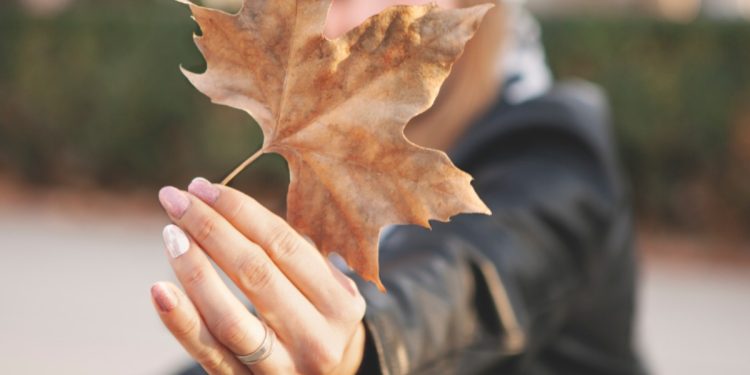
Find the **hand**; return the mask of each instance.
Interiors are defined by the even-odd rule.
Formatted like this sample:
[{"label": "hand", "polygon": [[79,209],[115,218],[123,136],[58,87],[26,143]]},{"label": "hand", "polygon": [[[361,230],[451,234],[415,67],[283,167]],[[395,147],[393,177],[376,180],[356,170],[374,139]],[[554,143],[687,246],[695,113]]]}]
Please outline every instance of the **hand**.
[{"label": "hand", "polygon": [[[185,291],[184,295],[173,283],[156,283],[151,290],[155,306],[164,324],[189,353],[211,374],[353,374],[358,370],[364,350],[365,332],[362,321],[366,305],[354,282],[336,268],[281,218],[275,215],[253,199],[231,188],[212,184],[203,179],[194,179],[186,193],[170,186],[162,189],[159,195],[161,203],[175,224],[165,227],[164,234],[169,261]],[[261,344],[265,333],[263,323],[244,306],[230,291],[208,259],[214,260],[256,307],[259,314],[276,336],[276,341],[269,357],[254,365],[244,366],[235,356],[253,353]]]}]

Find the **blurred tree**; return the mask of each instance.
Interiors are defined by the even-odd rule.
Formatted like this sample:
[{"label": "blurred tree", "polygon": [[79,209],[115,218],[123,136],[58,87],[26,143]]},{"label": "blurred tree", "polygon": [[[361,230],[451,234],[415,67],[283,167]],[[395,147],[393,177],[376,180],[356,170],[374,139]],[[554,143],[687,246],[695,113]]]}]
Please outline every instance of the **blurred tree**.
[{"label": "blurred tree", "polygon": [[686,22],[693,20],[701,14],[711,18],[750,18],[750,0],[566,0],[562,1],[556,0],[528,0],[529,4],[536,13],[544,15],[559,15],[578,16],[590,14],[609,15],[645,14],[658,16],[674,21]]},{"label": "blurred tree", "polygon": [[240,9],[238,8],[242,5],[242,0],[204,0],[203,2],[206,6],[219,9],[232,10]]},{"label": "blurred tree", "polygon": [[[17,8],[0,5],[0,170],[32,182],[45,184],[120,187],[155,187],[161,184],[185,182],[197,174],[218,180],[261,143],[261,135],[251,118],[241,112],[215,105],[194,89],[178,70],[180,64],[191,70],[202,71],[204,64],[191,38],[192,31],[198,31],[185,6],[171,1],[98,3],[79,0],[67,11],[55,18],[30,17]],[[279,158],[267,157],[242,177],[262,179],[274,189],[285,182],[284,163]]]},{"label": "blurred tree", "polygon": [[[261,134],[246,113],[215,105],[189,85],[178,69],[179,63],[196,72],[205,68],[190,35],[197,30],[184,6],[172,1],[77,0],[57,17],[31,17],[14,3],[0,3],[0,175],[12,175],[29,182],[60,185],[85,185],[111,188],[154,187],[164,184],[183,184],[196,174],[218,180],[261,143]],[[612,98],[616,128],[624,159],[634,182],[638,204],[643,215],[686,228],[706,228],[706,221],[750,228],[750,94],[750,23],[707,20],[678,24],[645,18],[602,18],[544,19],[545,42],[552,67],[559,77],[575,76],[589,79],[604,86]],[[239,184],[264,188],[282,197],[287,176],[284,162],[279,158],[265,157],[240,176]]]},{"label": "blurred tree", "polygon": [[562,1],[558,0],[515,0],[518,1],[525,1],[528,5],[536,14],[547,15],[554,15],[558,16],[563,15],[576,15],[580,16],[588,14],[600,14],[620,15],[632,13],[636,13],[643,10],[644,1],[655,1],[653,0],[566,0]]},{"label": "blurred tree", "polygon": [[710,17],[715,18],[750,18],[750,0],[702,0],[702,9],[703,13]]},{"label": "blurred tree", "polygon": [[553,69],[558,77],[575,76],[593,80],[606,88],[612,100],[616,128],[626,164],[633,179],[641,212],[661,222],[692,229],[707,228],[733,228],[739,231],[750,229],[750,181],[742,176],[750,176],[750,164],[745,153],[738,153],[750,133],[750,50],[745,46],[750,38],[750,24],[742,22],[717,22],[703,21],[690,24],[676,24],[644,19],[608,20],[569,19],[545,21],[545,42]]}]

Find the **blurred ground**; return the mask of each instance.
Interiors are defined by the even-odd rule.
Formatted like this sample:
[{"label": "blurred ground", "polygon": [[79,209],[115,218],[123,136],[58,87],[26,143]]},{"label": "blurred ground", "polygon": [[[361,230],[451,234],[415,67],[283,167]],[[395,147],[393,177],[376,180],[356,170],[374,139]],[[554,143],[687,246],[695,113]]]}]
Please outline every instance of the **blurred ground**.
[{"label": "blurred ground", "polygon": [[[3,305],[0,321],[0,374],[168,374],[188,359],[161,325],[150,304],[149,287],[154,281],[174,279],[161,249],[160,229],[167,221],[156,209],[155,199],[128,199],[124,202],[113,202],[104,196],[75,192],[70,195],[36,194],[33,201],[0,188],[0,296]],[[640,333],[645,355],[657,375],[750,374],[750,360],[747,355],[750,341],[750,273],[746,272],[749,260],[736,250],[740,244],[669,235],[647,233],[640,237],[644,264],[641,284]],[[85,196],[88,205],[68,198]]]},{"label": "blurred ground", "polygon": [[34,205],[14,208],[0,205],[0,296],[2,305],[0,316],[0,374],[166,374],[186,357],[162,327],[151,307],[148,290],[152,282],[171,279],[171,273],[162,249],[160,231],[165,219],[157,215],[145,215],[123,205],[110,212],[98,211],[90,212],[76,204],[49,209]]},{"label": "blurred ground", "polygon": [[641,232],[640,247],[642,255],[640,311],[640,338],[645,356],[655,375],[704,375],[708,374],[739,375],[750,374],[750,358],[747,353],[750,346],[750,275],[747,271],[750,259],[738,250],[747,250],[748,245],[712,239],[690,238],[690,234],[657,234]]}]

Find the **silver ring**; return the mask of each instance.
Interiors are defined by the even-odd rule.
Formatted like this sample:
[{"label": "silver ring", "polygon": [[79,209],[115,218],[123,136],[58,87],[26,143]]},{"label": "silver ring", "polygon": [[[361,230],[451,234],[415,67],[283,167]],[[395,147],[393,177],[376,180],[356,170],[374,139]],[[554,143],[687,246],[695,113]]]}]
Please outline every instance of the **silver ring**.
[{"label": "silver ring", "polygon": [[256,350],[248,354],[244,355],[237,355],[236,358],[241,362],[246,365],[253,365],[258,363],[269,357],[273,348],[275,340],[275,334],[272,329],[269,328],[266,323],[261,321],[265,331],[263,340],[259,346]]}]

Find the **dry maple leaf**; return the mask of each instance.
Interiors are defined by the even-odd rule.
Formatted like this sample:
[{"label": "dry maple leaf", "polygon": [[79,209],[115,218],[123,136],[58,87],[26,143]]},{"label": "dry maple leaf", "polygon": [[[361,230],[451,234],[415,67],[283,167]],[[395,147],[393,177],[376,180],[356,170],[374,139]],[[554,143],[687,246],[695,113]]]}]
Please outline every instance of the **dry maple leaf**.
[{"label": "dry maple leaf", "polygon": [[287,221],[299,232],[309,237],[323,254],[338,252],[356,272],[383,290],[378,271],[378,241],[381,228],[393,224],[415,224],[430,228],[429,220],[447,221],[459,213],[491,213],[471,187],[471,177],[454,166],[445,153],[417,146],[406,139],[403,132],[408,121],[430,107],[454,63],[492,5],[486,4],[469,8],[445,10],[433,5],[390,7],[336,40],[325,39],[322,32],[331,0],[245,0],[242,9],[234,15],[188,3],[203,34],[194,40],[207,61],[207,71],[201,75],[182,70],[192,84],[214,102],[246,111],[258,122],[264,134],[264,143],[261,149],[232,173],[224,184],[263,153],[280,153],[288,162],[291,176],[287,200]]}]

